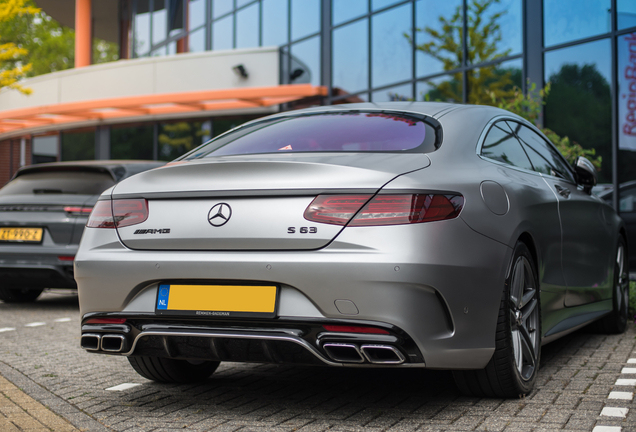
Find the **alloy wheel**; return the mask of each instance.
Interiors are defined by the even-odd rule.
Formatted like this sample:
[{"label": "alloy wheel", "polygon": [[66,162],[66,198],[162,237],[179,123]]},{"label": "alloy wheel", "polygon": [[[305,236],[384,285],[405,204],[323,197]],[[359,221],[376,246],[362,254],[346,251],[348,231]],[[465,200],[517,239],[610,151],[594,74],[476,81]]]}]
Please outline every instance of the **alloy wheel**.
[{"label": "alloy wheel", "polygon": [[615,289],[616,291],[616,310],[620,317],[627,319],[628,311],[629,292],[628,289],[629,284],[628,280],[628,276],[625,271],[625,249],[623,244],[619,244],[616,260],[616,270],[618,273],[617,281]]},{"label": "alloy wheel", "polygon": [[532,377],[537,365],[537,356],[540,341],[539,328],[539,312],[537,296],[537,286],[530,262],[525,257],[519,256],[514,265],[510,289],[510,318],[512,341],[515,365],[522,379],[526,381]]}]

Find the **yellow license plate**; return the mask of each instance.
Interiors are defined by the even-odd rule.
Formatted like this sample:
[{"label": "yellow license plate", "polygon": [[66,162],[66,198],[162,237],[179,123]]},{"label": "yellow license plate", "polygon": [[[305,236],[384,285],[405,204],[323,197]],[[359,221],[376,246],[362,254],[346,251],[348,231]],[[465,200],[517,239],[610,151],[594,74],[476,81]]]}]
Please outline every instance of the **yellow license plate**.
[{"label": "yellow license plate", "polygon": [[203,317],[274,317],[276,311],[277,285],[198,285],[160,284],[158,291],[156,309],[159,314],[180,314],[195,315]]},{"label": "yellow license plate", "polygon": [[0,230],[0,241],[5,242],[13,242],[38,243],[42,241],[43,232],[43,228],[28,228],[6,227],[2,227]]}]

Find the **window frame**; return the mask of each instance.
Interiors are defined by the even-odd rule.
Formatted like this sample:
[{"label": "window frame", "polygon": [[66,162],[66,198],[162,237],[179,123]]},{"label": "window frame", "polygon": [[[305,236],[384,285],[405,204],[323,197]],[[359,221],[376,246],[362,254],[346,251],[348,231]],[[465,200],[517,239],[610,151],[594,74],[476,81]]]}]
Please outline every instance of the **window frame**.
[{"label": "window frame", "polygon": [[[491,119],[485,126],[478,140],[476,151],[477,156],[483,160],[505,167],[540,176],[553,178],[573,184],[577,187],[576,175],[571,165],[559,151],[553,143],[539,130],[535,126],[523,119],[513,117],[504,115],[499,115]],[[520,167],[504,163],[490,158],[482,154],[482,149],[487,136],[491,129],[497,123],[506,121],[516,123],[525,126],[538,135],[558,156],[570,172],[572,179],[570,179],[543,173],[535,170],[530,170]],[[520,139],[514,131],[512,132],[523,150],[523,144]]]}]

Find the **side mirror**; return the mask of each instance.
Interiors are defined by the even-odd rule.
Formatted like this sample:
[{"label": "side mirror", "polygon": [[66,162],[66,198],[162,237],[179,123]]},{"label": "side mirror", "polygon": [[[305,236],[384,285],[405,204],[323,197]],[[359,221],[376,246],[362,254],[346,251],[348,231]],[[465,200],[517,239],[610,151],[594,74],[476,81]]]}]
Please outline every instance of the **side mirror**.
[{"label": "side mirror", "polygon": [[574,169],[576,174],[577,180],[577,184],[583,186],[583,190],[587,193],[591,193],[591,189],[597,184],[597,176],[595,168],[591,162],[584,157],[580,156],[575,160]]}]

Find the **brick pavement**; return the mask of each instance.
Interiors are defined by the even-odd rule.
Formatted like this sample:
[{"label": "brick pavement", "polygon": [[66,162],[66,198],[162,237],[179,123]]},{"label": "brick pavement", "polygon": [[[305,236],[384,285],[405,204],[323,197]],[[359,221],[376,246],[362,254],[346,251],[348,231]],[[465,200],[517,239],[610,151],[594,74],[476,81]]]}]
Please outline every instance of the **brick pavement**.
[{"label": "brick pavement", "polygon": [[41,432],[40,431],[70,432],[79,431],[69,423],[69,422],[29,396],[2,376],[0,376],[0,394],[5,397],[0,397],[0,429],[4,432],[9,432],[25,430]]},{"label": "brick pavement", "polygon": [[[23,390],[25,395],[34,399],[81,430],[150,431],[187,430],[236,431],[474,431],[592,431],[599,432],[636,431],[636,406],[633,396],[636,385],[636,328],[632,325],[626,334],[609,336],[580,331],[544,347],[536,390],[526,398],[510,400],[467,398],[458,393],[448,372],[410,369],[394,370],[385,369],[363,370],[224,363],[209,381],[191,385],[159,385],[139,377],[122,357],[86,354],[79,347],[79,319],[76,299],[70,296],[48,294],[33,305],[0,305],[0,374]],[[122,383],[141,384],[122,391],[106,390]]]}]

